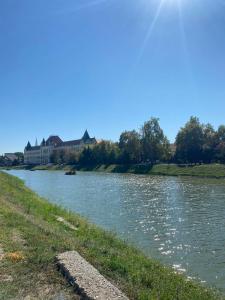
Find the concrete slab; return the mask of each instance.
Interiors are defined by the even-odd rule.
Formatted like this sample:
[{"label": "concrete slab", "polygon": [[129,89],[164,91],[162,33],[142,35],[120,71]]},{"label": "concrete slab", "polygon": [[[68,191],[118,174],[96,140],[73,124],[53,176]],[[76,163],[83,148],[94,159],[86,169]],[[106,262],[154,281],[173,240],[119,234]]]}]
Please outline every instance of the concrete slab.
[{"label": "concrete slab", "polygon": [[57,256],[57,263],[60,269],[70,283],[76,287],[77,292],[84,297],[84,299],[110,300],[129,300],[119,289],[112,284],[103,276],[97,270],[75,251],[70,251],[61,254]]}]

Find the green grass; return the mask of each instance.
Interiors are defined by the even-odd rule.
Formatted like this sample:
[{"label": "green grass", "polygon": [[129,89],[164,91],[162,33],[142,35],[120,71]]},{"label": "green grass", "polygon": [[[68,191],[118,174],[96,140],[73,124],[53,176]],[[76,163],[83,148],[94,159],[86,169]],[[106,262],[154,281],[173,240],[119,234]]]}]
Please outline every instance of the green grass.
[{"label": "green grass", "polygon": [[[0,276],[0,299],[23,299],[28,295],[34,296],[39,299],[52,299],[54,293],[64,292],[69,297],[66,299],[76,299],[70,288],[58,272],[55,265],[55,256],[59,253],[69,250],[76,250],[100,271],[104,275],[132,299],[148,300],[153,299],[174,299],[191,300],[223,299],[220,295],[213,291],[207,289],[196,282],[188,281],[184,276],[175,274],[173,270],[152,259],[147,258],[142,252],[128,245],[113,235],[89,223],[79,216],[57,206],[51,204],[27,188],[21,180],[10,175],[0,172],[0,245],[6,253],[18,251],[24,256],[24,260],[13,262],[5,258],[0,263],[0,274],[11,275],[14,282],[2,282]],[[78,228],[75,232],[56,220],[56,216],[60,216]],[[47,292],[44,296],[39,294]]]},{"label": "green grass", "polygon": [[67,165],[57,165],[51,164],[53,165],[38,165],[34,166],[30,165],[23,165],[0,167],[0,170],[6,170],[4,169],[11,170],[11,169],[18,170],[29,170],[33,171],[40,170],[46,170],[53,171],[62,170],[66,171],[70,170],[73,166]]},{"label": "green grass", "polygon": [[52,171],[62,170],[67,171],[71,169],[71,166],[67,165],[39,165],[41,166],[36,166],[31,169],[32,170],[51,170],[49,171],[53,170]]},{"label": "green grass", "polygon": [[186,166],[182,166],[171,164],[165,165],[167,164],[162,164],[160,165],[156,165],[151,169],[149,173],[151,174],[162,175],[166,175],[187,176],[195,176],[204,177],[221,178],[225,178],[225,165],[221,164],[208,164],[198,165]]},{"label": "green grass", "polygon": [[[192,176],[214,178],[225,178],[225,164],[213,164],[191,165],[187,165],[165,164],[158,164],[153,166],[149,165],[142,164],[138,165],[120,165],[112,164],[110,165],[102,165],[86,167],[78,168],[81,171],[95,171],[99,172],[122,173],[144,174],[153,175],[178,176]],[[41,165],[36,167],[28,166],[24,166],[10,167],[7,169],[29,169],[34,171],[37,170],[61,170],[68,171],[75,166],[69,165]]]},{"label": "green grass", "polygon": [[6,170],[14,169],[18,170],[23,169],[31,169],[32,167],[28,165],[18,165],[14,166],[0,166],[0,170],[3,170],[8,169]]},{"label": "green grass", "polygon": [[156,175],[179,176],[193,176],[213,178],[225,178],[225,165],[221,164],[213,164],[193,165],[189,165],[163,164],[159,164],[152,166],[142,164],[144,165],[102,165],[95,167],[85,168],[81,168],[81,170],[86,171],[112,172],[115,173],[128,173],[141,174]]}]

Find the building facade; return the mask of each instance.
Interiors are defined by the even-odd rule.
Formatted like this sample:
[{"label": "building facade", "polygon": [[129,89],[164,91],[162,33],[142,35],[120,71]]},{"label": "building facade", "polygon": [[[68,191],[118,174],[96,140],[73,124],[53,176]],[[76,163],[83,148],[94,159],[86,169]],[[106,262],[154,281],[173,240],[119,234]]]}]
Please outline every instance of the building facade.
[{"label": "building facade", "polygon": [[58,136],[50,136],[46,141],[43,139],[40,145],[31,146],[30,142],[27,143],[27,145],[24,150],[24,163],[27,164],[38,165],[42,164],[46,164],[50,163],[51,154],[52,154],[54,150],[75,151],[80,151],[86,147],[92,145],[96,144],[96,142],[97,142],[95,138],[91,138],[86,130],[82,138],[77,140],[66,141],[62,141],[60,137]]}]

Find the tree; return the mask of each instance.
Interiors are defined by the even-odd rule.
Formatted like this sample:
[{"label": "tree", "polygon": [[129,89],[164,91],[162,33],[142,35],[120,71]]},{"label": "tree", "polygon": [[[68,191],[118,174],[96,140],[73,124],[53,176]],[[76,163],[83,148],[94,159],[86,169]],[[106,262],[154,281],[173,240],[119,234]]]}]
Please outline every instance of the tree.
[{"label": "tree", "polygon": [[118,163],[119,156],[120,154],[120,150],[118,144],[119,143],[110,143],[110,147],[108,157],[108,164],[113,164]]},{"label": "tree", "polygon": [[162,140],[161,151],[161,155],[160,160],[164,162],[168,162],[171,161],[173,154],[172,156],[172,151],[169,141],[167,137],[164,137],[163,142]]},{"label": "tree", "polygon": [[221,162],[221,163],[225,163],[225,127],[224,125],[220,125],[218,129],[216,135],[216,143],[215,154],[215,158]]},{"label": "tree", "polygon": [[119,150],[118,145],[109,141],[101,141],[101,142],[97,144],[92,148],[93,150],[93,159],[95,164],[107,164],[114,163],[117,161]]},{"label": "tree", "polygon": [[218,161],[222,163],[225,163],[225,141],[224,143],[223,141],[219,143],[216,147],[215,152],[216,150],[216,154],[215,156]]},{"label": "tree", "polygon": [[216,139],[216,133],[212,125],[210,124],[205,124],[207,125],[203,125],[203,138],[202,155],[202,159],[204,163],[211,163],[213,160],[215,155]]},{"label": "tree", "polygon": [[93,149],[92,149],[89,147],[85,148],[84,148],[80,155],[79,159],[79,163],[83,166],[91,166],[95,164],[94,161]]},{"label": "tree", "polygon": [[225,125],[220,125],[217,132],[217,137],[219,142],[225,142]]},{"label": "tree", "polygon": [[24,161],[24,154],[21,152],[15,152],[14,154],[19,158],[17,159],[19,164],[22,164]]},{"label": "tree", "polygon": [[63,162],[64,160],[64,163],[71,165],[77,164],[79,159],[79,153],[75,151],[66,151],[64,155]]},{"label": "tree", "polygon": [[204,140],[203,127],[200,123],[198,118],[192,116],[189,121],[185,124],[184,128],[181,128],[176,137],[176,157],[178,161],[188,163],[196,163],[202,161],[202,156]]},{"label": "tree", "polygon": [[94,163],[97,164],[107,164],[108,160],[109,149],[110,147],[109,142],[105,141],[101,141],[101,142],[94,146],[93,149],[93,155]]},{"label": "tree", "polygon": [[162,130],[159,124],[159,120],[158,118],[154,118],[152,117],[149,121],[145,122],[144,125],[141,130],[141,137],[142,153],[142,157],[144,161],[150,161],[153,165],[157,160],[161,160],[168,155],[169,155],[169,143]]},{"label": "tree", "polygon": [[120,136],[119,143],[119,147],[121,151],[121,157],[126,160],[126,162],[136,163],[140,162],[141,156],[141,143],[140,134],[134,130],[132,131],[127,131],[123,132]]}]

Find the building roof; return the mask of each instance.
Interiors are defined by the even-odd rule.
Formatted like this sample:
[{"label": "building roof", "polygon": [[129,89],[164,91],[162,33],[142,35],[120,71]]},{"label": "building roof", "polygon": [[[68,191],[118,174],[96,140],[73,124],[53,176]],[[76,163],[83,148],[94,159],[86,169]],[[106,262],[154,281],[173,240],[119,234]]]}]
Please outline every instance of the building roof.
[{"label": "building roof", "polygon": [[80,145],[82,141],[82,139],[77,139],[79,140],[74,140],[62,142],[59,146],[67,146]]},{"label": "building roof", "polygon": [[85,141],[90,139],[90,137],[88,131],[86,130],[82,138],[82,140],[84,140]]},{"label": "building roof", "polygon": [[41,143],[41,146],[45,146],[46,144],[46,142],[44,138],[43,139]]},{"label": "building roof", "polygon": [[13,153],[5,153],[5,155],[4,155],[6,159],[10,160],[11,161],[17,160],[19,158]]},{"label": "building roof", "polygon": [[85,141],[83,138],[81,139],[74,140],[62,142],[62,143],[58,145],[58,147],[65,146],[72,146],[79,145],[83,143],[87,143],[96,142],[96,139],[94,138],[90,138],[89,136],[89,139],[85,139]]},{"label": "building roof", "polygon": [[53,135],[49,137],[46,141],[43,138],[41,145],[39,146],[31,146],[30,141],[25,148],[25,150],[30,151],[39,150],[41,147],[46,146],[63,147],[70,146],[74,146],[82,144],[82,143],[87,144],[95,143],[97,142],[95,138],[90,138],[88,131],[86,130],[82,138],[80,139],[68,141],[62,141],[60,137],[56,135]]},{"label": "building roof", "polygon": [[60,138],[59,136],[51,136],[47,139],[46,144],[47,146],[54,145],[52,146],[56,146],[62,143],[63,142]]},{"label": "building roof", "polygon": [[28,150],[33,150],[31,151],[36,150],[38,150],[42,147],[38,146],[33,146]]},{"label": "building roof", "polygon": [[27,147],[26,145],[25,150],[27,150],[27,151],[31,149],[31,145],[29,141],[28,140]]}]

